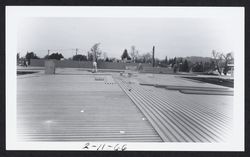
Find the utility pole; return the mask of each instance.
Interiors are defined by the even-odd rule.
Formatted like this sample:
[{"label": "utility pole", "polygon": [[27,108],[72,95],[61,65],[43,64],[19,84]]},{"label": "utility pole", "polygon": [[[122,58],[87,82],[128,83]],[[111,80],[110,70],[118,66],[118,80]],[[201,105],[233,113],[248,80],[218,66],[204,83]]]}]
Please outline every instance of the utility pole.
[{"label": "utility pole", "polygon": [[77,47],[76,50],[76,54],[77,56],[78,49]]},{"label": "utility pole", "polygon": [[96,60],[96,52],[93,52],[93,62],[97,61]]},{"label": "utility pole", "polygon": [[154,54],[155,52],[155,46],[153,46],[152,58],[153,66],[154,68],[155,64]]},{"label": "utility pole", "polygon": [[50,53],[50,50],[48,50],[48,57]]}]

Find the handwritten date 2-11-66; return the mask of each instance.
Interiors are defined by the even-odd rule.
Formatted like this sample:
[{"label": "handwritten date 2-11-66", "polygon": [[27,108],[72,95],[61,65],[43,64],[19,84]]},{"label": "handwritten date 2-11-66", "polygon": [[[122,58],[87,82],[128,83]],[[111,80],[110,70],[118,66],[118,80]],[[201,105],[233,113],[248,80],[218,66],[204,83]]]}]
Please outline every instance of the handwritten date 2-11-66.
[{"label": "handwritten date 2-11-66", "polygon": [[125,144],[92,144],[88,142],[86,143],[85,144],[82,149],[85,150],[108,150],[121,151],[125,151],[127,149],[127,145]]}]

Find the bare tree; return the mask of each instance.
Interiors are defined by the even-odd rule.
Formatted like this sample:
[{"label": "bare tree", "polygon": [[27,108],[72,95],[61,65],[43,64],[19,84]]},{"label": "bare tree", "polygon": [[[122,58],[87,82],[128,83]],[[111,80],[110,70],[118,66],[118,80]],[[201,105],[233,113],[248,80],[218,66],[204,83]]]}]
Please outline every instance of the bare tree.
[{"label": "bare tree", "polygon": [[214,49],[212,52],[212,54],[213,60],[215,64],[215,67],[218,71],[221,76],[222,71],[224,75],[226,75],[229,69],[228,65],[229,63],[233,63],[234,59],[233,57],[233,53],[232,52],[225,54],[218,52],[217,53]]},{"label": "bare tree", "polygon": [[104,60],[106,60],[106,58],[108,58],[107,52],[103,52],[102,55]]},{"label": "bare tree", "polygon": [[224,69],[223,72],[225,76],[229,70],[229,66],[228,65],[229,63],[233,63],[234,62],[233,53],[231,52],[229,53],[225,54],[227,55],[222,54],[223,57],[225,61],[224,62]]},{"label": "bare tree", "polygon": [[91,51],[91,52],[93,56],[93,61],[97,61],[99,57],[100,57],[102,53],[99,47],[100,45],[100,43],[96,43],[92,46]]},{"label": "bare tree", "polygon": [[134,45],[132,46],[131,47],[130,55],[131,57],[133,62],[135,62],[135,61],[139,56],[139,54],[138,49],[137,51]]},{"label": "bare tree", "polygon": [[148,52],[148,53],[142,55],[143,62],[146,63],[150,63],[152,61],[152,57],[151,53]]},{"label": "bare tree", "polygon": [[223,64],[223,54],[219,52],[217,52],[214,50],[212,50],[212,55],[215,65],[215,67],[221,76]]}]

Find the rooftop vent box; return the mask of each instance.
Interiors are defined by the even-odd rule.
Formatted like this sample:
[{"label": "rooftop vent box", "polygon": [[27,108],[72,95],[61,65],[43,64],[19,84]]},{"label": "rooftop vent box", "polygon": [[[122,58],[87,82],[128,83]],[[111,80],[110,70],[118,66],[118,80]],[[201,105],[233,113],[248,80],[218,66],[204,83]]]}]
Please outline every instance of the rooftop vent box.
[{"label": "rooftop vent box", "polygon": [[46,60],[45,63],[45,74],[55,74],[55,64],[54,60]]}]

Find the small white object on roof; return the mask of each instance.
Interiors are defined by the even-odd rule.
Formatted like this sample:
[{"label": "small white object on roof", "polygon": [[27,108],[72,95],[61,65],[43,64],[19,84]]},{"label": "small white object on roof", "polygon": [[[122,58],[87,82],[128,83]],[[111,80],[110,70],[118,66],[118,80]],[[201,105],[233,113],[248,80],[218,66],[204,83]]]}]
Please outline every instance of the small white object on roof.
[{"label": "small white object on roof", "polygon": [[49,124],[53,122],[52,120],[49,120],[45,121],[45,123]]},{"label": "small white object on roof", "polygon": [[124,134],[126,132],[124,131],[120,131],[121,134]]}]

